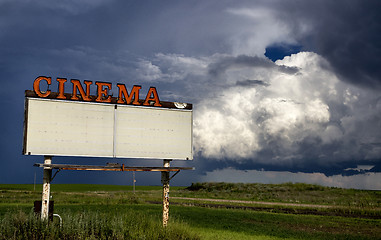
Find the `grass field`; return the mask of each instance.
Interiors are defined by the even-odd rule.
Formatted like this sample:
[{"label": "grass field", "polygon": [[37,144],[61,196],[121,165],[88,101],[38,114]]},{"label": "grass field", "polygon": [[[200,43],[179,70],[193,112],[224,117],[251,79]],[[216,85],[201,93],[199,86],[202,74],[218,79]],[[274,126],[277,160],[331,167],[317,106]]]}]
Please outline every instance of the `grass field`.
[{"label": "grass field", "polygon": [[[58,218],[48,225],[36,218],[32,212],[33,202],[41,199],[42,186],[24,185],[0,184],[0,239],[167,239],[331,239],[381,239],[381,191],[365,191],[349,189],[331,188],[305,184],[239,184],[217,183],[198,183],[188,187],[171,187],[170,223],[168,229],[163,229],[161,225],[161,187],[137,186],[134,194],[131,186],[64,184],[52,184],[51,188],[54,211],[63,218],[63,227],[59,227]],[[244,200],[244,202],[229,200]]]}]

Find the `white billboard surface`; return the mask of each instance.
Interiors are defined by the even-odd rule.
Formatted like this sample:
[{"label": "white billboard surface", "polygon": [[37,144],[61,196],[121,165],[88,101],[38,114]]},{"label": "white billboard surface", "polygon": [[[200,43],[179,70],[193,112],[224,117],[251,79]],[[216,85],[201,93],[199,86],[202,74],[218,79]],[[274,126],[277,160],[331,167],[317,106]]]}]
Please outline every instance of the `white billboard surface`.
[{"label": "white billboard surface", "polygon": [[188,160],[193,159],[192,148],[192,110],[131,106],[133,105],[122,105],[68,101],[34,98],[26,98],[26,115],[24,143],[24,154],[36,155],[69,156],[83,156],[129,158],[171,159]]}]

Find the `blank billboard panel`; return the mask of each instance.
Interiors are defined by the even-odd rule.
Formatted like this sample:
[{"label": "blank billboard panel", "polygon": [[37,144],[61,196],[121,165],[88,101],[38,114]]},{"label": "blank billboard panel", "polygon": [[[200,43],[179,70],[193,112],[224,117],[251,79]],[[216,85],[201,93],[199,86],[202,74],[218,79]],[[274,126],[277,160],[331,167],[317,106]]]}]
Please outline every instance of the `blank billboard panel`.
[{"label": "blank billboard panel", "polygon": [[140,107],[124,105],[92,103],[34,98],[26,98],[26,115],[24,139],[24,154],[32,155],[73,156],[83,156],[129,158],[178,159],[188,160],[193,159],[192,152],[192,110]]},{"label": "blank billboard panel", "polygon": [[112,157],[113,153],[112,149],[113,145],[113,125],[114,119],[112,106],[97,104],[88,104],[80,102],[70,102],[49,100],[37,99],[28,99],[27,110],[26,143],[25,154],[38,155],[84,156],[89,156]]},{"label": "blank billboard panel", "polygon": [[116,122],[115,151],[116,156],[121,157],[126,157],[133,156],[136,158],[151,158],[155,156],[160,159],[192,159],[192,111],[186,111],[156,108],[141,108],[130,106],[119,106],[116,110]]}]

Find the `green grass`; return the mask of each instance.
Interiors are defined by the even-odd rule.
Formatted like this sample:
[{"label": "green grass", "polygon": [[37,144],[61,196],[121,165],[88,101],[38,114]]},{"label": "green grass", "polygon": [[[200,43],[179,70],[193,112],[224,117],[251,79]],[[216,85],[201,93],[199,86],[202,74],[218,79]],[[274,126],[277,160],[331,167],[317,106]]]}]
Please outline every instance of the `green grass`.
[{"label": "green grass", "polygon": [[[225,231],[239,235],[254,236],[266,236],[280,238],[311,239],[370,239],[378,237],[381,233],[379,220],[352,219],[339,217],[325,217],[310,215],[297,215],[255,212],[241,210],[237,210],[198,208],[181,208],[173,207],[172,212],[186,221],[189,225],[197,228],[210,235],[216,231],[222,233]],[[222,234],[216,237],[221,238]]]},{"label": "green grass", "polygon": [[323,205],[345,206],[356,207],[381,208],[381,191],[375,191],[337,188],[333,187],[325,187],[317,185],[298,183],[270,184],[266,184],[250,183],[246,184],[240,183],[223,183],[194,183],[184,191],[180,191],[182,196],[199,197],[204,197],[224,199],[231,199],[259,201],[290,203],[318,204]]},{"label": "green grass", "polygon": [[61,214],[63,221],[62,227],[58,221],[54,221],[50,223],[43,221],[31,211],[28,215],[22,211],[7,213],[0,222],[0,239],[200,239],[197,235],[189,231],[183,223],[173,221],[168,228],[163,228],[158,219],[153,217],[146,213],[132,210],[115,213],[111,214],[107,211],[100,211],[84,210],[71,212],[70,208]]},{"label": "green grass", "polygon": [[[178,196],[251,200],[256,200],[255,195],[261,195],[261,201],[290,203],[289,196],[293,193],[293,199],[301,203],[327,204],[334,203],[335,208],[321,209],[309,209],[317,212],[310,213],[302,211],[300,207],[293,207],[290,212],[282,212],[282,207],[259,208],[254,210],[229,209],[221,205],[214,205],[201,200],[197,201],[202,206],[191,206],[188,201],[171,200],[169,229],[165,230],[161,226],[161,187],[146,187],[138,186],[134,195],[131,186],[89,185],[78,184],[70,185],[52,184],[51,189],[54,202],[54,212],[61,215],[64,223],[62,228],[59,228],[57,218],[52,224],[46,225],[31,214],[34,201],[41,199],[41,184],[35,192],[32,185],[9,185],[0,184],[0,239],[79,239],[124,239],[286,239],[381,239],[381,227],[380,194],[376,191],[362,191],[358,190],[329,188],[313,185],[287,184],[269,185],[261,184],[257,185],[210,183],[199,183],[196,190],[194,183],[190,188],[178,187],[171,187],[170,196]],[[325,211],[330,214],[324,215],[315,214]],[[238,206],[248,206],[248,204],[232,204]],[[51,231],[51,235],[40,235]],[[349,213],[343,217],[343,211]],[[337,214],[338,209],[345,209]],[[340,194],[344,195],[347,199],[343,199]],[[351,202],[358,202],[355,204],[347,204]]]}]

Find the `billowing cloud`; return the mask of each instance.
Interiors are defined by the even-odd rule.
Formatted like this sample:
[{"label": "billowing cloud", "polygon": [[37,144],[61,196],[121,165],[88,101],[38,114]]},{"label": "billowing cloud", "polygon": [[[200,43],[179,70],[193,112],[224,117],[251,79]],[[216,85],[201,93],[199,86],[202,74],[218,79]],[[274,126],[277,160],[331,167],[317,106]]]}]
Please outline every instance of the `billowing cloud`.
[{"label": "billowing cloud", "polygon": [[187,96],[193,96],[195,101],[194,128],[194,143],[196,154],[207,161],[222,161],[236,162],[237,166],[242,165],[246,168],[256,168],[265,166],[307,171],[321,171],[330,174],[327,169],[341,165],[344,169],[350,158],[352,164],[367,161],[377,163],[381,154],[379,140],[381,135],[375,128],[381,124],[381,101],[377,91],[367,91],[339,80],[328,62],[323,57],[311,52],[302,52],[274,62],[262,57],[215,55],[201,59],[172,55],[158,54],[154,60],[157,70],[165,69],[167,76],[174,76],[178,81],[171,80],[172,84],[184,89]]}]

